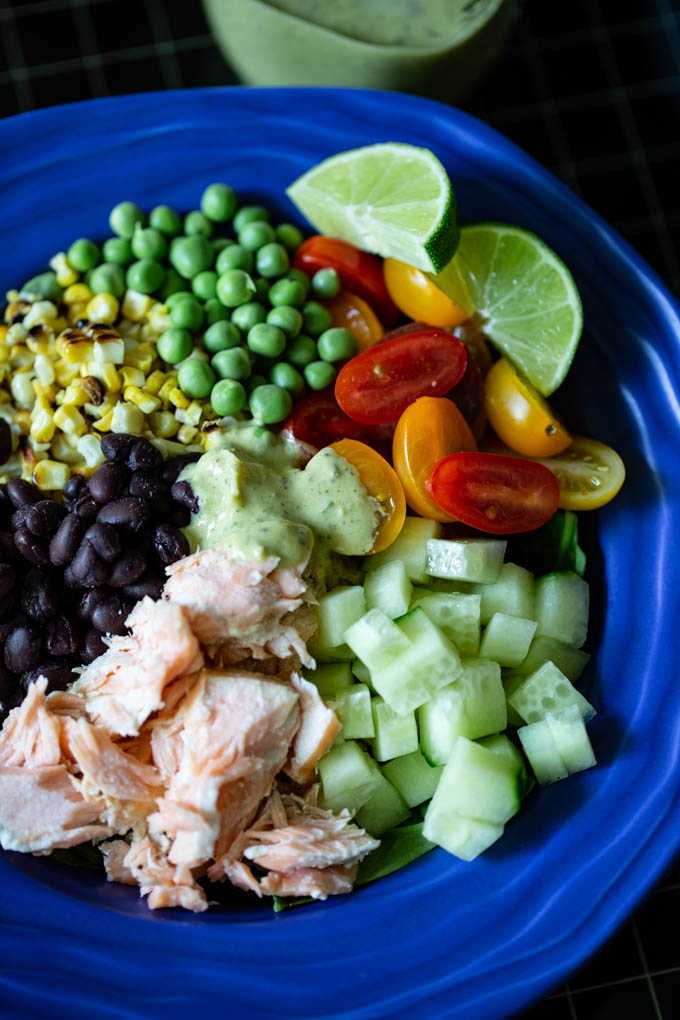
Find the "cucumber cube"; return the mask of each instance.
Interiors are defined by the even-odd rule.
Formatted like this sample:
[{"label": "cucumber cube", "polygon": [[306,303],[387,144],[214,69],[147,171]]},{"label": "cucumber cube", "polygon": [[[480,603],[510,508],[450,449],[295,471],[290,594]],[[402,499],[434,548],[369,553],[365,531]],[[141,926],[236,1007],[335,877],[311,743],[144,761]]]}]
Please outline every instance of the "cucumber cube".
[{"label": "cucumber cube", "polygon": [[570,570],[548,574],[536,580],[536,605],[537,635],[546,635],[580,648],[587,636],[589,608],[589,585],[580,576]]},{"label": "cucumber cube", "polygon": [[396,540],[386,549],[368,558],[367,563],[367,571],[371,572],[386,563],[396,560],[401,560],[404,564],[408,577],[413,581],[425,581],[427,574],[427,546],[428,540],[438,537],[442,531],[441,525],[437,522],[423,518],[407,516],[402,530]]},{"label": "cucumber cube", "polygon": [[351,670],[352,674],[359,682],[371,687],[370,671],[366,665],[358,658],[352,661],[351,666]]},{"label": "cucumber cube", "polygon": [[496,612],[485,628],[482,638],[480,648],[480,656],[497,662],[502,666],[517,666],[526,656],[537,627],[536,621],[515,617],[504,613]]},{"label": "cucumber cube", "polygon": [[304,677],[315,684],[322,700],[331,700],[338,691],[352,685],[352,676],[350,662],[321,664],[314,670],[304,670]]},{"label": "cucumber cube", "polygon": [[432,622],[437,625],[454,644],[462,656],[472,657],[478,653],[480,637],[480,617],[481,597],[477,594],[426,592],[419,591],[411,603],[412,609],[419,605]]},{"label": "cucumber cube", "polygon": [[342,726],[342,732],[345,739],[356,738],[372,738],[375,732],[371,708],[371,697],[369,688],[363,684],[355,684],[335,693],[333,708]]},{"label": "cucumber cube", "polygon": [[558,751],[546,718],[538,722],[527,725],[518,729],[517,733],[527,758],[537,780],[542,785],[547,785],[564,778],[568,775],[568,771]]},{"label": "cucumber cube", "polygon": [[448,540],[432,539],[427,543],[427,571],[431,576],[466,581],[489,583],[494,582],[498,577],[504,557],[507,544],[506,540],[484,539],[473,539]]},{"label": "cucumber cube", "polygon": [[413,588],[407,574],[405,564],[400,560],[393,560],[373,570],[365,578],[364,589],[367,609],[377,608],[390,618],[394,619],[405,614],[408,610]]},{"label": "cucumber cube", "polygon": [[379,761],[384,761],[407,754],[418,749],[418,735],[415,714],[411,712],[407,714],[398,714],[380,696],[372,699],[371,706],[375,735],[372,745],[375,758]]},{"label": "cucumber cube", "polygon": [[466,660],[463,664],[463,672],[457,681],[440,690],[419,709],[421,748],[427,760],[433,765],[444,765],[448,760],[460,736],[470,740],[496,733],[505,728],[508,720],[499,664],[486,660]]},{"label": "cucumber cube", "polygon": [[319,648],[333,649],[343,644],[345,640],[345,631],[353,624],[363,616],[366,611],[364,589],[360,586],[341,586],[320,597],[318,607],[318,631],[316,642]]},{"label": "cucumber cube", "polygon": [[341,744],[332,746],[320,761],[318,766],[322,789],[320,805],[326,809],[336,813],[345,808],[353,813],[366,803],[378,787],[380,780],[380,775],[377,765],[360,745],[351,739]]},{"label": "cucumber cube", "polygon": [[415,751],[386,762],[382,767],[382,772],[400,794],[410,809],[428,800],[433,796],[443,770],[443,766],[432,767],[420,751]]},{"label": "cucumber cube", "polygon": [[371,609],[348,629],[344,635],[347,643],[354,653],[372,672],[391,667],[396,659],[404,655],[410,649],[410,642],[401,629],[388,617],[378,609]]},{"label": "cucumber cube", "polygon": [[513,616],[531,619],[535,619],[535,585],[534,576],[527,570],[513,563],[504,563],[501,567],[497,580],[488,584],[476,584],[472,590],[481,596],[481,622],[486,625],[496,612],[502,612]]},{"label": "cucumber cube", "polygon": [[508,698],[509,703],[526,723],[536,722],[548,715],[572,705],[576,706],[582,718],[586,721],[592,718],[595,714],[594,708],[572,685],[564,674],[551,662],[547,662],[521,682]]},{"label": "cucumber cube", "polygon": [[504,831],[504,825],[497,825],[459,816],[454,811],[450,811],[441,806],[434,807],[434,798],[430,803],[423,823],[423,836],[463,861],[472,861],[500,838]]},{"label": "cucumber cube", "polygon": [[520,804],[516,765],[507,763],[500,755],[460,736],[445,767],[431,803],[431,811],[441,810],[494,825],[503,825],[519,810]]},{"label": "cucumber cube", "polygon": [[590,658],[589,654],[574,646],[545,635],[536,635],[533,640],[526,657],[516,668],[515,672],[526,676],[532,673],[547,661],[552,661],[559,670],[574,684],[585,668]]},{"label": "cucumber cube", "polygon": [[356,823],[375,837],[379,837],[405,820],[410,814],[409,808],[400,794],[384,775],[379,774],[379,783],[374,793],[355,816]]},{"label": "cucumber cube", "polygon": [[583,719],[577,706],[573,705],[547,716],[546,720],[555,745],[567,771],[570,774],[590,768],[596,764],[596,759],[586,729]]},{"label": "cucumber cube", "polygon": [[507,763],[517,769],[518,787],[521,800],[528,794],[535,784],[534,780],[529,774],[525,759],[522,753],[505,734],[499,733],[479,739],[478,744],[502,756]]}]

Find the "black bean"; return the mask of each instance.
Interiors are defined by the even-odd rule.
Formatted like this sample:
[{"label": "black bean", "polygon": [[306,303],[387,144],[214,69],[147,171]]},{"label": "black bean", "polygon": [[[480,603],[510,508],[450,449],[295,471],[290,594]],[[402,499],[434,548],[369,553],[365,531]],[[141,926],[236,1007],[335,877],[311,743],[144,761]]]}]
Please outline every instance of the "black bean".
[{"label": "black bean", "polygon": [[182,528],[190,524],[191,520],[191,511],[185,507],[176,504],[170,515],[170,521],[175,527]]},{"label": "black bean", "polygon": [[93,499],[86,495],[77,500],[72,506],[71,511],[81,519],[88,523],[95,520],[101,506]]},{"label": "black bean", "polygon": [[84,662],[88,664],[97,658],[107,650],[107,646],[104,641],[102,633],[93,628],[87,632],[81,647],[81,655]]},{"label": "black bean", "polygon": [[103,601],[111,596],[112,592],[106,587],[99,587],[99,588],[87,590],[79,599],[76,605],[75,610],[77,618],[83,622],[89,623],[95,608]]},{"label": "black bean", "polygon": [[17,593],[15,589],[0,599],[0,620],[4,620],[11,614],[15,612],[17,605]]},{"label": "black bean", "polygon": [[165,580],[162,575],[152,570],[150,570],[132,584],[123,587],[122,592],[134,601],[139,601],[145,597],[149,597],[155,600],[160,598]]},{"label": "black bean", "polygon": [[169,495],[169,487],[163,483],[154,472],[136,471],[131,476],[129,486],[130,495],[151,500],[155,499],[161,494],[165,494]]},{"label": "black bean", "polygon": [[35,568],[28,572],[23,581],[21,592],[21,602],[22,608],[29,618],[37,622],[44,621],[56,615],[63,606],[63,597],[54,575],[48,571]]},{"label": "black bean", "polygon": [[148,555],[137,548],[123,551],[113,565],[109,579],[109,584],[113,587],[120,587],[134,583],[146,572],[148,561]]},{"label": "black bean", "polygon": [[122,433],[106,433],[103,437],[101,443],[101,451],[107,460],[122,463],[126,462],[133,447],[138,442],[138,437]]},{"label": "black bean", "polygon": [[10,517],[10,526],[13,532],[23,527],[26,527],[26,522],[28,513],[31,508],[31,504],[27,504],[13,511]]},{"label": "black bean", "polygon": [[37,566],[41,566],[49,564],[49,558],[45,542],[29,532],[27,528],[19,528],[14,534],[15,545],[18,551],[24,559]]},{"label": "black bean", "polygon": [[4,418],[0,418],[0,465],[4,465],[12,454],[12,438],[10,426]]},{"label": "black bean", "polygon": [[70,566],[71,572],[76,581],[86,587],[96,587],[108,581],[108,567],[100,560],[89,541],[83,540]]},{"label": "black bean", "polygon": [[171,490],[171,495],[174,501],[189,510],[194,514],[199,512],[199,503],[188,481],[178,481],[173,484]]},{"label": "black bean", "polygon": [[20,612],[15,614],[11,617],[0,624],[0,645],[2,645],[6,640],[10,632],[17,626],[29,622],[28,618],[25,614]]},{"label": "black bean", "polygon": [[160,467],[162,463],[162,456],[159,450],[148,440],[144,438],[140,438],[132,448],[127,459],[127,464],[131,471],[146,471],[156,469]]},{"label": "black bean", "polygon": [[13,588],[16,580],[16,570],[10,563],[0,563],[0,599],[5,597]]},{"label": "black bean", "polygon": [[30,624],[20,624],[12,629],[6,639],[4,651],[4,663],[11,672],[20,673],[34,669],[40,660],[42,645],[42,638],[37,627]]},{"label": "black bean", "polygon": [[132,608],[132,602],[117,595],[113,595],[98,606],[94,611],[92,617],[93,627],[101,633],[123,635],[126,631],[125,621]]},{"label": "black bean", "polygon": [[48,622],[45,628],[44,635],[45,648],[48,654],[55,656],[66,656],[76,652],[79,645],[79,636],[71,620],[64,615],[56,617]]},{"label": "black bean", "polygon": [[128,481],[129,473],[122,463],[106,462],[94,472],[89,481],[88,486],[90,495],[97,503],[104,504],[118,498],[123,492]]},{"label": "black bean", "polygon": [[164,463],[162,469],[162,477],[165,482],[171,485],[175,483],[178,477],[181,472],[188,464],[196,462],[200,457],[200,453],[190,453],[167,459]]},{"label": "black bean", "polygon": [[169,565],[189,554],[190,549],[188,541],[183,533],[169,523],[159,524],[155,530],[153,538],[153,546],[156,554],[162,564]]},{"label": "black bean", "polygon": [[0,531],[0,558],[5,562],[16,563],[20,559],[14,542],[13,534],[8,531]]},{"label": "black bean", "polygon": [[51,562],[57,566],[65,566],[71,562],[79,547],[84,534],[87,529],[87,522],[74,513],[70,513],[61,523],[50,543],[49,554]]},{"label": "black bean", "polygon": [[25,676],[23,683],[27,687],[44,675],[47,679],[47,693],[64,690],[68,685],[77,679],[77,675],[68,664],[61,661],[44,661]]},{"label": "black bean", "polygon": [[150,517],[149,504],[144,500],[137,497],[123,497],[112,502],[101,508],[98,514],[98,520],[105,523],[124,528],[133,533],[139,532],[149,523]]},{"label": "black bean", "polygon": [[11,478],[7,484],[7,494],[13,506],[17,509],[27,504],[31,504],[39,501],[42,497],[40,491],[33,485],[24,479],[16,478]]},{"label": "black bean", "polygon": [[119,534],[112,525],[104,523],[98,521],[89,527],[85,534],[84,539],[90,543],[99,558],[105,562],[108,563],[115,559],[121,551],[121,544]]},{"label": "black bean", "polygon": [[26,515],[25,524],[31,533],[40,537],[51,538],[54,534],[67,513],[67,508],[53,500],[41,500],[28,508]]},{"label": "black bean", "polygon": [[73,474],[67,481],[63,489],[64,500],[68,503],[72,503],[82,496],[86,494],[87,486],[87,481],[81,474]]}]

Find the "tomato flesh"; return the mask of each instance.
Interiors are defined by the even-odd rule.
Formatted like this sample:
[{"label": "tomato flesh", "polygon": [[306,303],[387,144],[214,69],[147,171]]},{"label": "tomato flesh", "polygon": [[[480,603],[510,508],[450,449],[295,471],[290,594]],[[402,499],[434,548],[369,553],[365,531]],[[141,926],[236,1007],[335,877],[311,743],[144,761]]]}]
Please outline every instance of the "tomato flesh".
[{"label": "tomato flesh", "polygon": [[462,522],[479,530],[494,534],[511,534],[535,530],[547,522],[559,507],[560,487],[553,473],[543,465],[533,461],[487,453],[464,452],[451,454],[438,463],[429,474],[425,484],[426,489],[436,504]]},{"label": "tomato flesh", "polygon": [[347,362],[341,369],[336,379],[335,396],[342,410],[355,421],[370,424],[382,424],[396,421],[407,407],[421,396],[441,397],[456,385],[464,373],[467,363],[467,352],[463,343],[447,331],[435,328],[399,335],[378,344]]},{"label": "tomato flesh", "polygon": [[389,459],[391,455],[392,435],[393,429],[389,427],[364,425],[348,417],[339,406],[331,389],[309,394],[295,404],[289,417],[281,427],[281,431],[291,436],[297,441],[317,449],[330,445],[341,439],[347,438],[361,441],[374,448],[383,456]]},{"label": "tomato flesh", "polygon": [[389,328],[396,323],[399,317],[399,310],[390,297],[383,278],[381,259],[341,240],[320,235],[316,235],[307,239],[297,250],[293,259],[293,266],[311,276],[321,268],[334,268],[340,277],[344,287],[367,302],[375,312],[379,320],[385,327]]}]

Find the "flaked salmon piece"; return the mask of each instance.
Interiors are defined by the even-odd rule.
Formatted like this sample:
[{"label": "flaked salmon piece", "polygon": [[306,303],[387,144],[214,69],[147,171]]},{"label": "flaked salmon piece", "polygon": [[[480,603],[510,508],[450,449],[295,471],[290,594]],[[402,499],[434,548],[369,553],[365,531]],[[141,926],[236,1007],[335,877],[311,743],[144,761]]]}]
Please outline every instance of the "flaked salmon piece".
[{"label": "flaked salmon piece", "polygon": [[136,880],[131,871],[124,863],[126,855],[130,849],[130,844],[123,839],[112,839],[101,843],[99,847],[102,857],[107,877],[107,881],[133,885],[137,884]]},{"label": "flaked salmon piece", "polygon": [[69,690],[63,691],[54,691],[47,696],[46,703],[48,709],[53,715],[62,716],[67,716],[75,719],[82,718],[88,719],[85,703],[83,698]]},{"label": "flaked salmon piece", "polygon": [[132,630],[131,635],[110,638],[107,651],[85,668],[72,690],[84,698],[88,714],[94,723],[109,733],[122,737],[138,736],[141,727],[148,717],[163,706],[163,691],[175,678],[199,669],[203,661],[197,640],[181,607],[175,603],[154,601],[147,597],[137,604],[126,622]]},{"label": "flaked salmon piece", "polygon": [[357,869],[356,865],[344,866],[340,865],[321,869],[317,868],[301,869],[284,874],[277,872],[270,872],[259,881],[260,891],[266,895],[277,895],[283,897],[309,897],[316,900],[324,900],[330,896],[346,894],[352,891]]},{"label": "flaked salmon piece", "polygon": [[158,801],[158,811],[148,818],[150,832],[167,834],[173,841],[168,860],[193,868],[222,855],[238,834],[250,824],[287,756],[289,746],[299,724],[298,697],[293,689],[275,680],[245,671],[215,671],[206,669],[178,707],[175,718],[163,721],[152,728],[152,746],[157,764],[156,752],[160,747],[160,770],[167,778],[168,766],[175,760],[177,767],[169,782],[165,796]]},{"label": "flaked salmon piece", "polygon": [[341,729],[341,725],[335,713],[323,703],[315,685],[294,672],[290,677],[290,682],[299,695],[301,714],[301,723],[293,743],[291,754],[284,768],[285,773],[302,786],[306,786],[313,780],[318,762],[328,749]]},{"label": "flaked salmon piece", "polygon": [[87,800],[96,801],[103,797],[128,801],[153,801],[159,792],[160,778],[155,767],[141,762],[117,746],[106,732],[81,718],[76,721],[70,718],[64,721],[65,739],[72,757],[81,773],[80,789]]},{"label": "flaked salmon piece", "polygon": [[108,880],[138,885],[142,896],[148,896],[148,904],[151,909],[179,906],[195,912],[207,910],[208,904],[203,891],[188,868],[172,864],[159,846],[147,835],[128,844],[123,840],[114,840],[101,845]]},{"label": "flaked salmon piece", "polygon": [[0,731],[0,766],[24,766],[32,767],[56,765],[60,762],[62,754],[60,745],[61,725],[60,719],[47,707],[45,695],[48,679],[41,677],[29,685],[26,695],[19,706],[10,711]]},{"label": "flaked salmon piece", "polygon": [[0,843],[4,849],[22,852],[45,852],[53,849],[70,847],[89,840],[99,840],[111,835],[111,829],[97,822],[102,805],[88,802],[77,789],[77,784],[64,764],[39,767],[23,767],[7,766],[0,768]]}]

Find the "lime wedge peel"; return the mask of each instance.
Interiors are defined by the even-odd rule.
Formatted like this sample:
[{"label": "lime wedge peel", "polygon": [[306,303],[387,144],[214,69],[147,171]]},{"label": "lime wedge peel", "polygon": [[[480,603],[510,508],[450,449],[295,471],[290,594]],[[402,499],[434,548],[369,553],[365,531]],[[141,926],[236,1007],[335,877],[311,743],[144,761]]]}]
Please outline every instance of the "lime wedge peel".
[{"label": "lime wedge peel", "polygon": [[401,143],[391,142],[371,145],[337,154],[314,166],[287,188],[286,194],[318,232],[350,242],[363,250],[405,262],[427,272],[438,273],[450,262],[456,250],[458,239],[455,198],[445,168],[430,150]]},{"label": "lime wedge peel", "polygon": [[534,234],[517,227],[488,223],[466,226],[461,229],[460,243],[455,256],[441,273],[429,277],[470,316],[474,312],[482,318],[484,331],[494,345],[518,367],[542,395],[549,396],[563,381],[573,359],[581,334],[583,320],[581,302],[574,280],[564,263]]}]

